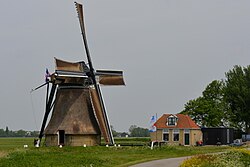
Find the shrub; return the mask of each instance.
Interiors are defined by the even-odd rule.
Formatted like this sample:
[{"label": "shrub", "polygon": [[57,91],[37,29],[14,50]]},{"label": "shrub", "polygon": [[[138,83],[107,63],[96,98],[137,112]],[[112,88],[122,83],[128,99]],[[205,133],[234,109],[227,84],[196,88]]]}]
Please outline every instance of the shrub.
[{"label": "shrub", "polygon": [[195,156],[191,158],[186,160],[182,163],[180,167],[199,167],[208,166],[211,161],[214,161],[215,157],[212,155],[199,155]]},{"label": "shrub", "polygon": [[207,155],[201,155],[195,156],[189,159],[188,159],[181,164],[181,167],[224,167],[241,167],[250,166],[250,151],[245,149],[237,149],[223,153],[219,154]]}]

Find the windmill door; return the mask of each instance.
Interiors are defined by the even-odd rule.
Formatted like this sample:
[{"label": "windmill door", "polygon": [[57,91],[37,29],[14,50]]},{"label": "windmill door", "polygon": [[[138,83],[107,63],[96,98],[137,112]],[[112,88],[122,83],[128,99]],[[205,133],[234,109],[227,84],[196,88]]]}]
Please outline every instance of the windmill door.
[{"label": "windmill door", "polygon": [[63,130],[59,130],[58,133],[58,145],[65,145],[65,131]]}]

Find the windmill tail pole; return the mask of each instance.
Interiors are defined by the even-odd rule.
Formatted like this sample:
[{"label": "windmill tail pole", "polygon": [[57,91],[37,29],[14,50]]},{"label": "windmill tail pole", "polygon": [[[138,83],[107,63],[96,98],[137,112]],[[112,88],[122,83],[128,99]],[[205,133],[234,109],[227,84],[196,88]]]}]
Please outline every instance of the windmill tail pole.
[{"label": "windmill tail pole", "polygon": [[53,84],[50,92],[49,98],[48,99],[49,84],[47,88],[46,103],[46,107],[44,116],[40,132],[39,137],[39,147],[43,136],[44,131],[47,121],[49,114],[52,108],[52,106],[51,108],[54,96],[56,90],[56,86],[57,85]]},{"label": "windmill tail pole", "polygon": [[45,82],[45,83],[33,89],[31,89],[30,93],[32,93],[37,90],[48,84],[50,82]]}]

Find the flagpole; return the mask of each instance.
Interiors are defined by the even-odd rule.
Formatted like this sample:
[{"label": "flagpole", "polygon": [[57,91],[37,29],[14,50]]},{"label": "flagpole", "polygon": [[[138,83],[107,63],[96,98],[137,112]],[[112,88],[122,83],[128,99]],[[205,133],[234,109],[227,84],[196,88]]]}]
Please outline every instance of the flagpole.
[{"label": "flagpole", "polygon": [[[156,128],[156,142],[157,140],[157,126]],[[156,116],[156,122],[157,120],[157,112],[155,116]]]}]

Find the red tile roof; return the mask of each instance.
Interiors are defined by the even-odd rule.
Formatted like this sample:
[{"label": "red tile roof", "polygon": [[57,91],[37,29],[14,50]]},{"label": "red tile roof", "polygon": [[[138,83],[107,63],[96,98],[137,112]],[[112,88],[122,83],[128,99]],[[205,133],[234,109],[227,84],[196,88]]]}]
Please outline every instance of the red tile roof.
[{"label": "red tile roof", "polygon": [[[180,114],[165,114],[163,115],[158,119],[154,125],[159,129],[166,129],[164,128],[173,129],[200,129],[200,128],[188,115]],[[173,116],[177,116],[178,120],[177,121],[177,125],[168,126],[167,123],[167,118],[172,115]]]}]

